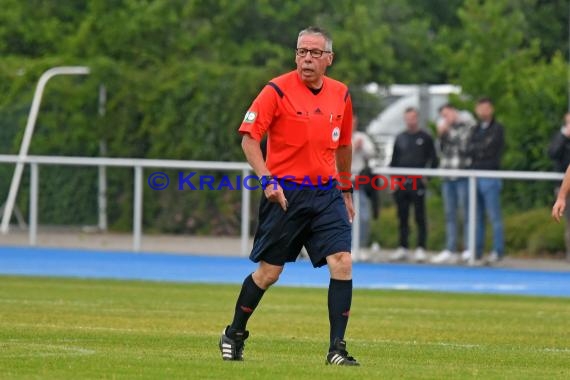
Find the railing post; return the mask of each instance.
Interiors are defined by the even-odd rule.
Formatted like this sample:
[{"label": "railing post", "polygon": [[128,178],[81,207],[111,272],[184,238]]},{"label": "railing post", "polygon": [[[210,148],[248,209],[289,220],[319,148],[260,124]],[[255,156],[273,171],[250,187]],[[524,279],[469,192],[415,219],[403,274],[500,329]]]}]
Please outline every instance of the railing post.
[{"label": "railing post", "polygon": [[[99,189],[98,196],[98,206],[99,210],[98,221],[98,226],[100,231],[106,232],[108,227],[107,224],[107,177],[106,166],[100,165],[98,169],[98,185]],[[98,113],[100,118],[104,118],[106,111],[105,107],[107,98],[106,88],[102,83],[99,87],[99,108]],[[103,157],[107,156],[107,147],[105,139],[101,139],[99,143],[99,148],[100,156]]]},{"label": "railing post", "polygon": [[100,231],[106,232],[108,227],[107,226],[107,175],[106,166],[100,165],[98,168],[98,227]]},{"label": "railing post", "polygon": [[473,174],[467,178],[469,179],[468,186],[468,198],[469,202],[468,207],[468,247],[470,254],[469,265],[474,265],[476,257],[476,226],[477,214],[476,210],[477,194],[476,187],[477,179]]},{"label": "railing post", "polygon": [[135,176],[134,177],[134,193],[133,216],[133,250],[137,252],[141,250],[142,224],[142,209],[143,195],[142,180],[143,170],[141,166],[138,165],[134,167]]},{"label": "railing post", "polygon": [[250,216],[251,194],[250,190],[246,187],[246,179],[250,174],[250,169],[243,169],[242,174],[242,196],[241,219],[241,256],[248,256],[249,241],[250,227]]},{"label": "railing post", "polygon": [[31,163],[30,180],[30,199],[29,222],[29,244],[32,246],[36,246],[37,242],[37,235],[38,213],[38,195],[39,173],[38,163]]}]

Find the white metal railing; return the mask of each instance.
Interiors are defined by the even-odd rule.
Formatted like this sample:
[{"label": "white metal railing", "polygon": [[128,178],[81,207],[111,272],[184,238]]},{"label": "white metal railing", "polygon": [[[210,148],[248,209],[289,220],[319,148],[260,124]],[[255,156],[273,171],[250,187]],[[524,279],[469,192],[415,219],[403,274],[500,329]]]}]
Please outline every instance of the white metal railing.
[{"label": "white metal railing", "polygon": [[[141,247],[142,230],[143,174],[142,168],[184,169],[223,170],[242,171],[242,179],[251,174],[251,166],[245,162],[223,162],[122,158],[85,157],[41,156],[30,156],[22,157],[15,155],[0,155],[0,163],[30,164],[31,168],[29,224],[29,239],[30,245],[37,245],[37,205],[39,193],[39,182],[38,177],[39,165],[94,166],[130,167],[134,169],[133,240],[133,251],[139,251]],[[561,180],[565,174],[550,172],[504,171],[459,170],[438,169],[398,168],[383,167],[373,169],[375,174],[388,176],[395,175],[417,175],[429,177],[466,177],[469,181],[469,225],[468,248],[471,253],[471,264],[475,258],[475,223],[476,197],[476,178],[493,178],[527,180]],[[250,206],[251,202],[250,191],[243,189],[242,194],[241,217],[241,252],[244,256],[248,255]],[[359,261],[359,245],[354,243],[358,240],[359,218],[355,217],[353,222],[353,253],[355,261]],[[359,212],[359,197],[355,194],[355,211]]]},{"label": "white metal railing", "polygon": [[[30,156],[22,157],[14,155],[0,155],[0,163],[15,163],[27,164],[31,165],[30,198],[30,208],[29,212],[30,218],[29,239],[30,245],[36,245],[37,239],[37,207],[39,191],[38,178],[39,165],[91,166],[98,167],[102,166],[121,167],[130,167],[134,169],[133,231],[133,251],[140,251],[142,235],[143,168],[186,169],[227,170],[242,171],[242,178],[246,178],[251,172],[250,164],[239,162],[186,161],[180,160],[169,160],[122,158],[85,157],[41,156]],[[247,255],[248,247],[250,208],[250,191],[242,190],[241,225],[241,255]],[[8,215],[8,219],[12,216]]]}]

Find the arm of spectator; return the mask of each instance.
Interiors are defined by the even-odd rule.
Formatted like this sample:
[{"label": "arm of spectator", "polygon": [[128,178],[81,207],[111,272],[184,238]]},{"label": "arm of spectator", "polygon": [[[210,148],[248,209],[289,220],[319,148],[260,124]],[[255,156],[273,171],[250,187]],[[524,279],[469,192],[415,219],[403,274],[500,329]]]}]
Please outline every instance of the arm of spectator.
[{"label": "arm of spectator", "polygon": [[367,136],[365,135],[363,139],[363,143],[362,148],[364,154],[367,159],[374,157],[375,153],[375,149],[374,144],[371,139]]},{"label": "arm of spectator", "polygon": [[558,222],[560,222],[560,218],[563,216],[566,206],[566,200],[570,191],[570,165],[566,170],[564,178],[560,189],[558,193],[557,199],[552,209],[552,217]]},{"label": "arm of spectator", "polygon": [[437,154],[435,145],[434,140],[430,138],[428,146],[428,158],[429,166],[432,168],[437,168],[439,164],[439,159]]},{"label": "arm of spectator", "polygon": [[446,120],[444,118],[440,118],[437,120],[436,127],[437,135],[440,137],[442,137],[448,133],[450,127]]},{"label": "arm of spectator", "polygon": [[[336,152],[336,156],[337,170],[341,179],[342,183],[350,182],[351,176],[352,150],[352,145],[342,145],[337,148]],[[345,204],[349,218],[349,222],[352,223],[355,215],[355,213],[352,201],[352,194],[349,192],[344,192],[343,196]]]},{"label": "arm of spectator", "polygon": [[398,167],[399,165],[399,158],[400,154],[398,146],[400,145],[398,143],[399,137],[400,136],[396,137],[393,147],[393,150],[391,160],[389,166],[392,167]]}]

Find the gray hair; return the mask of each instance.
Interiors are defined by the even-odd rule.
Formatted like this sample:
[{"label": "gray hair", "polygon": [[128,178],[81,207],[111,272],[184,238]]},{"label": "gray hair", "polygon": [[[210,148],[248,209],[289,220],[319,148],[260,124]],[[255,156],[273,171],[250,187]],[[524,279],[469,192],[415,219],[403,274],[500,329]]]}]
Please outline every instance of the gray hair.
[{"label": "gray hair", "polygon": [[319,27],[310,26],[300,31],[298,37],[299,38],[304,35],[319,35],[325,38],[325,50],[330,51],[332,52],[332,48],[333,42],[328,32],[323,29]]}]

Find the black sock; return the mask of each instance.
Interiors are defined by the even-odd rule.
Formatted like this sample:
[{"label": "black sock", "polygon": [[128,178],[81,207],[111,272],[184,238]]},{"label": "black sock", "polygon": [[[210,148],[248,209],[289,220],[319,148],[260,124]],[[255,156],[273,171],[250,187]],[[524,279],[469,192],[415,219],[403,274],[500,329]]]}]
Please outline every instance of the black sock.
[{"label": "black sock", "polygon": [[234,318],[230,326],[229,331],[230,334],[236,331],[241,331],[245,330],[247,322],[261,299],[265,291],[257,286],[253,280],[251,273],[244,281],[239,295],[236,304]]},{"label": "black sock", "polygon": [[333,350],[333,345],[335,338],[344,339],[344,336],[346,329],[350,312],[352,297],[352,280],[337,280],[331,278],[328,291],[328,303],[330,327],[330,344],[329,351]]}]

